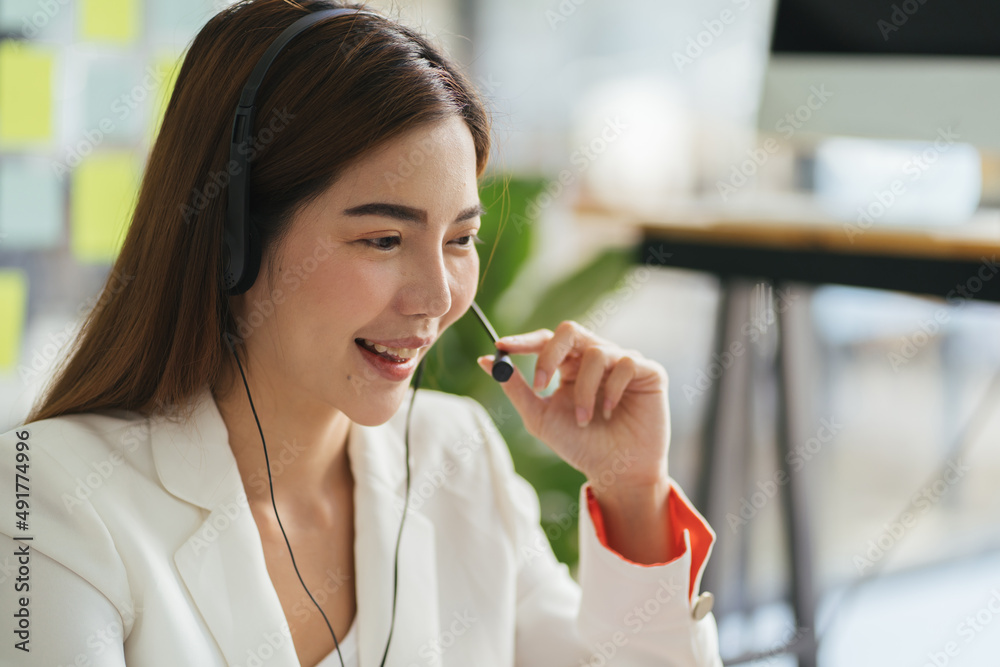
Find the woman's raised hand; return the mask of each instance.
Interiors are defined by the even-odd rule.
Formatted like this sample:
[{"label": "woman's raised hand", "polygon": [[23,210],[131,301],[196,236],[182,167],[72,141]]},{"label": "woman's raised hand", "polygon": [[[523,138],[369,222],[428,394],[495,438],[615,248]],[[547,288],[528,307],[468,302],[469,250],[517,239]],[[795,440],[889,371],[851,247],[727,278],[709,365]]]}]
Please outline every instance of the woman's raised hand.
[{"label": "woman's raised hand", "polygon": [[[516,367],[513,376],[501,386],[520,415],[527,431],[543,442],[596,486],[626,489],[663,484],[666,479],[670,430],[667,394],[668,378],[662,366],[633,350],[626,350],[598,336],[577,322],[567,319],[554,330],[544,329],[500,338],[495,346],[511,354],[538,354],[532,387]],[[559,385],[551,395],[541,397],[535,392],[545,389],[557,369],[560,375]],[[491,373],[493,354],[478,358],[479,366]]]}]

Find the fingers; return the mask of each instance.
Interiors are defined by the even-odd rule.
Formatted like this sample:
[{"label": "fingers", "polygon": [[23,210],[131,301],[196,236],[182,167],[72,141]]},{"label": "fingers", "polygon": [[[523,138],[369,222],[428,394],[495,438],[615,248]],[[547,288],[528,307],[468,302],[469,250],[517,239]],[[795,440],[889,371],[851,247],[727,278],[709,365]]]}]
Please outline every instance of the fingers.
[{"label": "fingers", "polygon": [[[553,338],[554,334],[551,330],[545,328],[522,334],[503,337],[497,340],[496,347],[500,350],[513,354],[529,354],[539,352]],[[538,375],[538,366],[536,365],[534,381],[534,389],[539,390],[548,385],[548,377]]]},{"label": "fingers", "polygon": [[606,342],[578,323],[571,320],[565,320],[557,327],[552,336],[539,351],[535,369],[535,374],[533,386],[537,391],[545,388],[557,369],[570,357],[582,355],[587,346],[595,344],[605,344]]},{"label": "fingers", "polygon": [[[524,377],[515,364],[513,375],[505,382],[500,384],[502,389],[521,416],[526,429],[533,435],[537,432],[535,428],[539,421],[544,399],[538,397],[528,385]],[[491,374],[495,355],[485,355],[477,358],[477,363],[486,373]]]},{"label": "fingers", "polygon": [[594,406],[598,390],[608,368],[614,364],[617,356],[613,349],[603,346],[595,345],[586,348],[583,353],[574,386],[574,399],[577,425],[584,426],[591,421],[594,413]]},{"label": "fingers", "polygon": [[611,414],[621,399],[626,389],[637,374],[638,369],[635,360],[629,356],[622,356],[614,365],[605,383],[604,390],[604,398],[602,408],[602,415],[606,421],[610,418]]},{"label": "fingers", "polygon": [[516,335],[506,336],[499,338],[497,342],[497,347],[502,350],[511,353],[521,354],[534,353],[541,349],[554,335],[552,331],[546,328]]}]

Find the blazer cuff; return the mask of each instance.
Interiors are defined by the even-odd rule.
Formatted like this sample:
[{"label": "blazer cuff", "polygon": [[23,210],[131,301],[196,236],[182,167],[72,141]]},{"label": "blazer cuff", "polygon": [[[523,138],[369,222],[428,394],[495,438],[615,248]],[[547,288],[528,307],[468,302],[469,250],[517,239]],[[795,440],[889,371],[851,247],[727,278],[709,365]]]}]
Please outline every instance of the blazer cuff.
[{"label": "blazer cuff", "polygon": [[608,545],[604,518],[590,482],[585,483],[581,490],[585,500],[590,520],[588,528],[606,550],[628,564],[638,567],[653,568],[676,563],[689,553],[687,541],[690,542],[690,566],[688,574],[689,601],[693,598],[698,588],[703,571],[716,537],[714,532],[700,513],[694,508],[675,482],[671,481],[668,497],[668,524],[663,529],[667,532],[670,545],[669,558],[664,563],[648,564],[634,562],[623,556]]}]

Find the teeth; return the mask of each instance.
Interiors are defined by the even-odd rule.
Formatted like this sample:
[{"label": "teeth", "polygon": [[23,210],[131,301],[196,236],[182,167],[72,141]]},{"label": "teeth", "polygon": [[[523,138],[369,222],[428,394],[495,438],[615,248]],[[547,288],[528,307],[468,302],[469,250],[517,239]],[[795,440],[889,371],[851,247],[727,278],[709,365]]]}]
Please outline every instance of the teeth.
[{"label": "teeth", "polygon": [[375,343],[369,339],[364,339],[365,344],[371,347],[380,353],[388,353],[397,357],[408,359],[417,356],[419,349],[403,348],[394,348]]}]

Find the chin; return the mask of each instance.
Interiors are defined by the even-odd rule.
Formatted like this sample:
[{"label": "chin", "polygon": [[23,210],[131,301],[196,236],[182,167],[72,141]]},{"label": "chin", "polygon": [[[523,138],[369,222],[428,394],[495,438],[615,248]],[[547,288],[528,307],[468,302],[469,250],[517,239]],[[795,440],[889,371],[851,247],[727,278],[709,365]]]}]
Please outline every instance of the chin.
[{"label": "chin", "polygon": [[372,392],[361,401],[359,401],[348,410],[344,411],[352,422],[364,426],[379,426],[389,421],[399,410],[407,394],[408,384],[400,383],[398,387],[393,390],[387,389],[381,392]]}]

